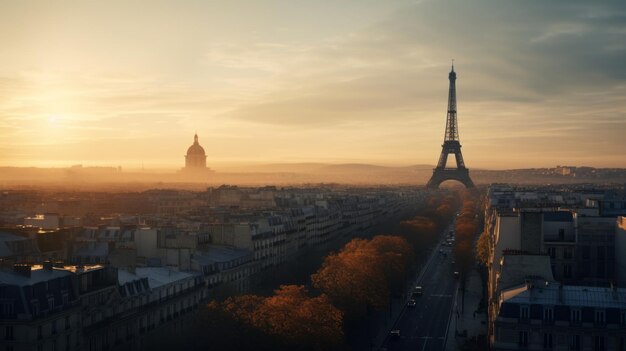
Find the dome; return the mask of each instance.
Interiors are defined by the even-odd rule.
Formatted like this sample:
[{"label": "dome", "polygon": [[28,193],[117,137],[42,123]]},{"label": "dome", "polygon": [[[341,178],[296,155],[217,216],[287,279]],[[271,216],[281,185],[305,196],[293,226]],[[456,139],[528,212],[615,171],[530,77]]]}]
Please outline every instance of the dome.
[{"label": "dome", "polygon": [[195,143],[189,147],[187,151],[187,155],[200,155],[204,156],[205,155],[205,151],[203,147],[196,143]]},{"label": "dome", "polygon": [[198,138],[197,133],[194,137],[194,143],[189,147],[187,151],[187,155],[197,155],[206,156],[205,151],[203,147],[198,143]]}]

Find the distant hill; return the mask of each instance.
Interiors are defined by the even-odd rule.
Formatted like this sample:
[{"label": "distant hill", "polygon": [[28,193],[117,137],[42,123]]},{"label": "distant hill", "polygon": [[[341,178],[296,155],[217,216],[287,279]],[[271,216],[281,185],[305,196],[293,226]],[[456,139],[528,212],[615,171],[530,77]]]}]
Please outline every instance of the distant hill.
[{"label": "distant hill", "polygon": [[433,166],[429,165],[423,165],[403,166],[399,167],[393,166],[383,166],[367,164],[337,164],[333,165],[329,165],[318,169],[319,172],[324,173],[335,173],[358,172],[403,172],[421,170],[432,170]]},{"label": "distant hill", "polygon": [[[361,185],[401,185],[424,186],[432,174],[433,165],[388,166],[354,163],[339,164],[317,163],[282,163],[278,164],[254,165],[242,167],[219,168],[205,177],[191,181],[174,172],[142,171],[124,171],[118,168],[108,167],[70,167],[66,168],[0,167],[0,188],[35,185],[52,185],[88,188],[97,186],[106,188],[105,184],[139,184],[162,187],[179,187],[183,184],[193,184],[197,187],[231,184],[256,186],[269,185],[290,185],[324,183],[331,183]],[[617,168],[567,167],[538,168],[503,170],[470,169],[470,175],[476,184],[504,183],[523,184],[611,183],[626,184],[626,169]]]}]

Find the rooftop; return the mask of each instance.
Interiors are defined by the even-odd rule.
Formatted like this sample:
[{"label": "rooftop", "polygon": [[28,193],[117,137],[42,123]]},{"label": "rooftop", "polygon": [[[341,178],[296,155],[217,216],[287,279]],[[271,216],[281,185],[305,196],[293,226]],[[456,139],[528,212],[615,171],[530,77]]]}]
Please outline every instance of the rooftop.
[{"label": "rooftop", "polygon": [[12,242],[16,241],[29,240],[28,238],[6,232],[1,232],[0,230],[0,257],[6,257],[11,256],[15,253],[11,249],[6,243],[7,242]]},{"label": "rooftop", "polygon": [[118,269],[118,284],[124,284],[142,278],[148,278],[149,285],[151,289],[170,284],[180,280],[188,279],[194,277],[193,273],[178,271],[163,267],[137,267],[134,273],[126,270]]},{"label": "rooftop", "polygon": [[498,290],[504,290],[523,283],[527,280],[537,280],[554,282],[551,266],[550,257],[546,255],[512,254],[505,254],[501,259],[500,277],[498,283]]},{"label": "rooftop", "polygon": [[226,262],[234,260],[245,257],[250,254],[250,251],[233,247],[228,246],[216,245],[210,245],[199,254],[194,255],[194,259],[196,259],[201,262]]},{"label": "rooftop", "polygon": [[73,273],[64,269],[55,268],[51,270],[45,269],[41,266],[33,266],[31,269],[31,274],[28,276],[12,271],[0,271],[0,284],[24,286],[28,286],[47,281],[63,277],[69,276]]},{"label": "rooftop", "polygon": [[618,288],[592,287],[580,286],[571,286],[565,285],[561,287],[557,284],[538,285],[532,286],[525,284],[503,291],[501,296],[503,301],[512,303],[525,304],[561,305],[587,307],[604,308],[618,308],[622,309],[626,307],[626,289]]}]

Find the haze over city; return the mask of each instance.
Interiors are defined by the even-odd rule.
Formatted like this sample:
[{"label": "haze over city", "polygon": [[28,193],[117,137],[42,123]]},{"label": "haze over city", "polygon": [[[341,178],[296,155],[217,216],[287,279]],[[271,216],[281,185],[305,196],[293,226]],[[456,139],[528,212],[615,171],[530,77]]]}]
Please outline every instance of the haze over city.
[{"label": "haze over city", "polygon": [[457,72],[459,130],[468,167],[493,169],[547,167],[563,164],[599,167],[624,167],[626,122],[626,4],[622,1],[340,1],[184,1],[184,6],[174,1],[5,1],[0,6],[0,166],[37,167],[66,167],[74,164],[172,170],[182,168],[185,151],[197,131],[207,156],[207,165],[214,169],[269,163],[364,163],[399,166],[436,163],[444,134],[449,65],[454,58]]},{"label": "haze over city", "polygon": [[0,351],[375,351],[626,351],[626,0],[92,0],[0,0]]}]

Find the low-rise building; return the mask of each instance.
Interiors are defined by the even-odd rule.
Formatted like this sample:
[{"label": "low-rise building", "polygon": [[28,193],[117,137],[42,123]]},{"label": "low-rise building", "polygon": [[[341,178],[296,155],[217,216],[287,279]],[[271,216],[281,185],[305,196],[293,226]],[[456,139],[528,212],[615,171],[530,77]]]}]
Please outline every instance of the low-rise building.
[{"label": "low-rise building", "polygon": [[540,282],[529,282],[502,291],[498,296],[498,306],[494,326],[493,350],[565,350],[621,351],[626,347],[626,289],[598,287],[571,286],[538,281]]}]

